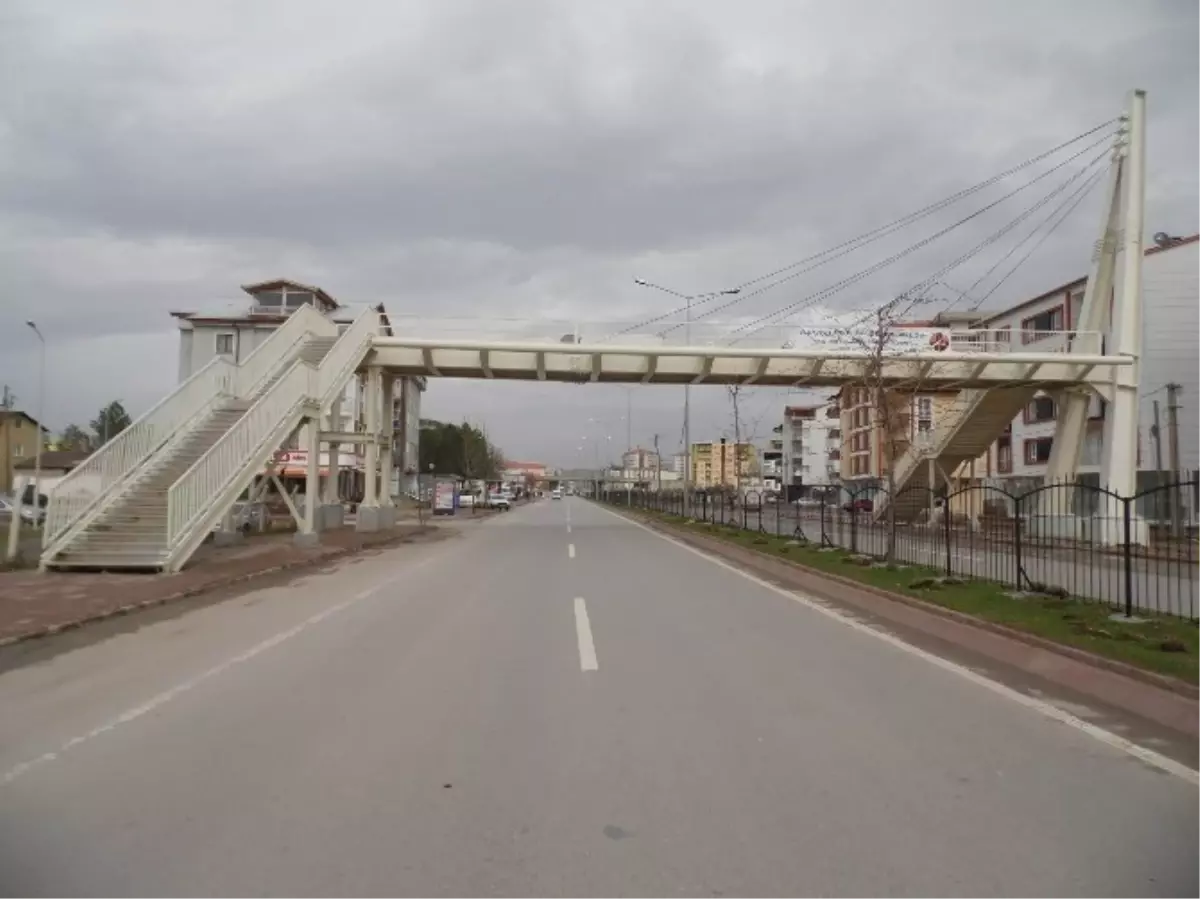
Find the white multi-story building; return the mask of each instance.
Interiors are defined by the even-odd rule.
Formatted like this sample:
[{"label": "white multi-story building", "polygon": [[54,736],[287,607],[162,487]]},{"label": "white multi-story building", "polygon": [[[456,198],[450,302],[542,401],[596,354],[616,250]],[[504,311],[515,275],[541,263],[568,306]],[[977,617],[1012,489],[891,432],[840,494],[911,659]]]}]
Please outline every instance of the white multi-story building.
[{"label": "white multi-story building", "polygon": [[684,452],[677,452],[672,456],[671,471],[681,476],[686,472],[688,463],[688,453]]},{"label": "white multi-story building", "polygon": [[[1200,392],[1197,359],[1200,355],[1200,301],[1200,234],[1185,238],[1168,238],[1146,251],[1143,266],[1143,347],[1139,390],[1138,479],[1140,490],[1152,485],[1157,462],[1153,429],[1154,401],[1159,402],[1163,466],[1168,466],[1167,384],[1179,384],[1177,413],[1181,471],[1200,469],[1200,444],[1198,440],[1197,397]],[[983,461],[988,478],[1004,480],[1010,489],[1030,489],[1044,479],[1055,432],[1057,409],[1053,398],[1039,393],[992,446]],[[1078,321],[1087,280],[1085,276],[974,323],[972,327],[990,330],[994,337],[1024,332],[1020,338],[1028,351],[1060,350]],[[1082,481],[1098,479],[1106,404],[1093,397],[1079,471]]]},{"label": "white multi-story building", "polygon": [[840,412],[837,405],[832,403],[818,406],[786,406],[784,412],[784,418],[781,430],[782,473],[783,483],[793,491],[805,488],[824,488],[838,483],[841,445]]},{"label": "white multi-story building", "polygon": [[657,472],[660,466],[660,457],[657,451],[636,447],[625,452],[622,457],[622,469],[631,470],[647,473]]},{"label": "white multi-story building", "polygon": [[[242,286],[250,302],[219,304],[205,310],[172,312],[177,321],[180,334],[178,378],[181,383],[220,355],[239,365],[295,311],[309,305],[338,325],[349,325],[361,310],[342,305],[321,288],[288,280],[280,279]],[[389,479],[394,495],[409,490],[418,464],[420,401],[425,385],[423,378],[398,378],[395,383],[392,416],[394,427],[394,471]],[[356,379],[350,379],[341,403],[338,420],[329,423],[337,431],[358,431],[363,420],[362,392]],[[295,438],[281,453],[279,471],[283,476],[304,476],[303,451]],[[354,446],[343,446],[338,461],[344,477],[362,469],[362,462]],[[387,327],[386,311],[381,304],[375,307]],[[329,461],[322,452],[321,469],[328,470]],[[353,494],[355,488],[348,483],[347,492]]]}]

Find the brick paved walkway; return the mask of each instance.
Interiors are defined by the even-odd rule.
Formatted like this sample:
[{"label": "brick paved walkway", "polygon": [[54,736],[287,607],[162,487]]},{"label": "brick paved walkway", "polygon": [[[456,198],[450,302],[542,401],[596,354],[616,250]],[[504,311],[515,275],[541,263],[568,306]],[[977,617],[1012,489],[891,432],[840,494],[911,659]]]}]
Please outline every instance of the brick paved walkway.
[{"label": "brick paved walkway", "polygon": [[174,575],[49,572],[43,574],[31,569],[0,573],[0,644],[65,628],[90,620],[207,592],[280,569],[309,566],[370,547],[440,536],[437,528],[419,525],[414,521],[405,521],[390,531],[360,534],[348,527],[322,533],[320,546],[304,549],[293,546],[291,533],[266,534],[249,538],[242,544],[230,547],[202,546],[186,569]]}]

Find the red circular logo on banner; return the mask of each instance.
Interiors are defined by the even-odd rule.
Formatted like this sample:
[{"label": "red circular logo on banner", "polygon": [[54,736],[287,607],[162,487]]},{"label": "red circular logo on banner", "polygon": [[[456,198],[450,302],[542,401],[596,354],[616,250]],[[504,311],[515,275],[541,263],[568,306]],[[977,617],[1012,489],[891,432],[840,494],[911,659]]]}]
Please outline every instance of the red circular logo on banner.
[{"label": "red circular logo on banner", "polygon": [[944,351],[950,346],[950,339],[944,334],[939,332],[932,335],[929,342],[934,349],[938,351]]}]

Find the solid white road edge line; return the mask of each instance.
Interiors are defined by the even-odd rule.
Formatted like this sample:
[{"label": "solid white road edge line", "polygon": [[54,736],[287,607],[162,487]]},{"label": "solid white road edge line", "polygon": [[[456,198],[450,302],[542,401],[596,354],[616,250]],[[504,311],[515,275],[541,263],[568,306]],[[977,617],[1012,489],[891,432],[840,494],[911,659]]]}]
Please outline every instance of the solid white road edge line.
[{"label": "solid white road edge line", "polygon": [[584,599],[578,596],[574,601],[575,618],[581,671],[593,671],[598,670],[598,662],[589,620]]},{"label": "solid white road edge line", "polygon": [[310,616],[298,624],[262,641],[241,653],[229,658],[193,677],[158,694],[145,702],[126,711],[86,733],[69,739],[55,751],[46,753],[17,765],[0,775],[0,788],[8,785],[33,768],[54,760],[61,754],[93,739],[144,716],[207,681],[284,643],[311,627],[343,611],[349,607],[407,576],[417,569],[439,557],[432,556],[404,568],[402,575],[391,578]]},{"label": "solid white road edge line", "polygon": [[711,563],[735,573],[757,584],[858,631],[871,636],[919,658],[1038,713],[1045,717],[1079,731],[1096,740],[1196,786],[1200,786],[1200,772],[1075,716],[1050,703],[1027,695],[951,661],[916,647],[891,634],[873,628],[837,609],[823,604],[810,597],[787,590],[722,560],[708,555],[692,546],[625,516],[597,504],[603,511],[658,537]]}]

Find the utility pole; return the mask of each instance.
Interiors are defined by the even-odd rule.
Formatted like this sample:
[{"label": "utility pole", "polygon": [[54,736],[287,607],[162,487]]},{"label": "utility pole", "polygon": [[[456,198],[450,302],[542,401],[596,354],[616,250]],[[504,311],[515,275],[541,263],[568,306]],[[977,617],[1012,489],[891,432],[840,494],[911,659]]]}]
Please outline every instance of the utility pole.
[{"label": "utility pole", "polygon": [[[12,440],[12,424],[6,421],[5,434],[5,468],[2,473],[4,478],[3,486],[5,490],[11,490],[13,477]],[[7,412],[11,411],[15,406],[16,398],[7,385],[3,385],[3,391],[0,395],[0,408]]]},{"label": "utility pole", "polygon": [[661,479],[662,461],[659,452],[659,436],[656,432],[654,439],[656,486],[656,493],[661,493]]},{"label": "utility pole", "polygon": [[632,440],[632,420],[631,416],[632,404],[632,388],[626,388],[627,400],[626,422],[627,426],[627,451],[632,451],[633,447]]},{"label": "utility pole", "polygon": [[[12,507],[10,518],[5,557],[8,562],[14,562],[18,556],[23,492],[18,492],[12,455],[12,432],[15,426],[11,420],[5,421],[6,446],[6,470],[9,488],[12,494]],[[4,410],[10,413],[15,405],[16,397],[5,384],[3,392]]]},{"label": "utility pole", "polygon": [[[691,465],[690,416],[690,379],[685,385],[684,397],[683,428],[685,461],[683,476],[684,495],[683,500],[683,512],[685,518],[691,518],[691,482],[692,478]],[[691,296],[686,298],[685,325],[685,344],[691,347]]]},{"label": "utility pole", "polygon": [[1168,488],[1171,501],[1172,537],[1179,538],[1182,533],[1182,495],[1177,495],[1179,479],[1180,451],[1178,425],[1178,395],[1182,388],[1180,384],[1172,382],[1166,385],[1168,399],[1167,414],[1169,464],[1172,476],[1172,485]]},{"label": "utility pole", "polygon": [[[1165,490],[1163,462],[1161,423],[1160,422],[1160,403],[1155,399],[1152,403],[1153,417],[1153,424],[1151,432],[1154,442],[1155,470],[1155,487],[1160,490],[1164,490],[1166,502],[1166,516],[1159,516],[1173,522],[1173,500],[1169,488]],[[1157,514],[1161,512],[1161,508],[1155,510]]]}]

